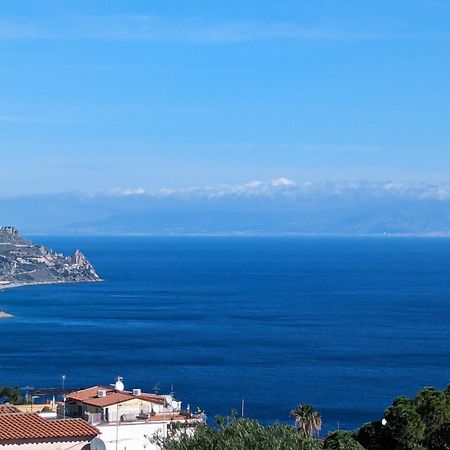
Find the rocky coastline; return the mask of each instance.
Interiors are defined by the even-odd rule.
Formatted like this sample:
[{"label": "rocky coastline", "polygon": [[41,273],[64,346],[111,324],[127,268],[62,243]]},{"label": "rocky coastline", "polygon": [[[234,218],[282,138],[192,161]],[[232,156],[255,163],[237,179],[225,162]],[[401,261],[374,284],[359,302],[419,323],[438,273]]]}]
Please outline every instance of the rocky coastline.
[{"label": "rocky coastline", "polygon": [[[69,257],[40,245],[35,244],[21,236],[17,229],[9,226],[0,228],[0,291],[11,288],[35,285],[80,283],[102,281],[92,265],[81,251],[77,250]],[[0,309],[0,319],[12,317],[12,315]]]}]

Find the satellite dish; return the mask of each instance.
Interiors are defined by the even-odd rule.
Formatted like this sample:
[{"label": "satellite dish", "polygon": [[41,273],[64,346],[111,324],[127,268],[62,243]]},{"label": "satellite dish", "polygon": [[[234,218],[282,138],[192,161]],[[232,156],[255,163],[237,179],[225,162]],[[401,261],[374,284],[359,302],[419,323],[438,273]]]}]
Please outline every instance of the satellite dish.
[{"label": "satellite dish", "polygon": [[115,390],[118,391],[124,391],[124,387],[123,378],[119,376],[118,375],[115,385]]},{"label": "satellite dish", "polygon": [[106,446],[104,441],[101,439],[97,437],[95,437],[90,443],[90,449],[93,450],[106,450]]}]

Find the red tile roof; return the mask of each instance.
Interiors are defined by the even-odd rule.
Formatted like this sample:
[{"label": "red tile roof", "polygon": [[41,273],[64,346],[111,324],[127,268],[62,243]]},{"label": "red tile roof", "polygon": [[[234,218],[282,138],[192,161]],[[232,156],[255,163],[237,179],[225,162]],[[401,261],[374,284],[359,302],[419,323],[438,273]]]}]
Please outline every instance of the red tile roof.
[{"label": "red tile roof", "polygon": [[165,396],[148,393],[143,393],[140,395],[135,397],[149,402],[150,402],[158,404],[164,404],[165,402]]},{"label": "red tile roof", "polygon": [[36,414],[18,413],[4,414],[0,415],[0,441],[45,439],[54,438],[67,438],[94,437],[99,434],[99,430],[82,419],[47,420]]},{"label": "red tile roof", "polygon": [[4,404],[0,405],[0,414],[6,414],[15,413],[19,413],[20,411],[19,409],[12,405],[8,404]]},{"label": "red tile roof", "polygon": [[[135,399],[140,399],[144,401],[160,404],[165,404],[165,396],[145,393],[138,396],[133,395],[132,392],[126,391],[116,391],[110,387],[95,386],[83,390],[72,392],[66,396],[67,401],[78,401],[88,405],[101,407],[105,407]],[[98,397],[98,390],[106,390],[106,397]]]}]

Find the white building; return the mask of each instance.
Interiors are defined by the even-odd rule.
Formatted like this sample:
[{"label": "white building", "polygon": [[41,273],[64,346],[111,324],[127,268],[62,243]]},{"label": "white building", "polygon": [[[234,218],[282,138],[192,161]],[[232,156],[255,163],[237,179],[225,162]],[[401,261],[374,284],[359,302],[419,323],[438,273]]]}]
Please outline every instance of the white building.
[{"label": "white building", "polygon": [[174,424],[183,424],[191,434],[194,424],[205,420],[203,415],[194,415],[182,412],[182,404],[170,395],[159,395],[143,392],[139,389],[125,391],[122,381],[118,381],[114,387],[98,386],[70,393],[66,399],[66,417],[83,418],[97,428],[101,433],[99,437],[104,443],[107,450],[129,450],[146,449],[151,450],[160,448],[151,439],[156,435],[166,437],[173,432]]},{"label": "white building", "polygon": [[99,430],[87,422],[80,419],[56,420],[47,420],[34,413],[23,413],[13,406],[6,406],[0,405],[0,449],[11,450],[64,450],[68,449],[75,450],[89,450],[91,441],[99,434]]}]

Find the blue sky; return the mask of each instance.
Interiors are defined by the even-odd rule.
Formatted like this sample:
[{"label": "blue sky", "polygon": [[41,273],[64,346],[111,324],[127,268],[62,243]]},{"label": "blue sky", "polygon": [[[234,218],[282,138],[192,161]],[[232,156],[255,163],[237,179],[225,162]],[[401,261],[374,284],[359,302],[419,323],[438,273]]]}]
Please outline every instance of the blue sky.
[{"label": "blue sky", "polygon": [[92,193],[121,189],[158,189],[229,183],[234,184],[285,177],[299,182],[333,180],[418,180],[435,183],[448,181],[450,162],[450,57],[450,4],[445,1],[230,1],[105,1],[18,0],[1,3],[0,26],[0,176],[7,195],[76,191]]}]

